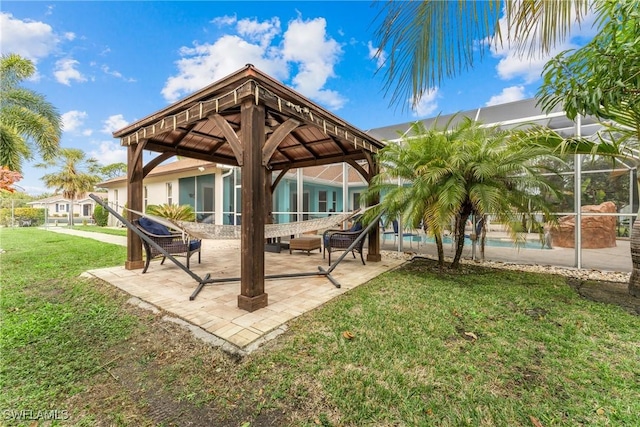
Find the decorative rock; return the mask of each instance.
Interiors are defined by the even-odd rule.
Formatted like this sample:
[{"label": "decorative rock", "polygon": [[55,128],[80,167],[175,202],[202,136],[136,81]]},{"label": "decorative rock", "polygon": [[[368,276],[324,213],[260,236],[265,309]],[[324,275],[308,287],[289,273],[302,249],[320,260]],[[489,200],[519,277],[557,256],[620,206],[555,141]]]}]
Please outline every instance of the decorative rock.
[{"label": "decorative rock", "polygon": [[[607,248],[616,246],[616,220],[614,216],[591,216],[583,215],[581,219],[581,226],[582,248],[589,249]],[[560,218],[557,226],[553,227],[551,231],[553,246],[556,247],[573,248],[575,240],[574,234],[575,226],[575,216],[571,215]],[[613,202],[605,202],[599,205],[586,205],[582,207],[582,213],[617,213],[616,206]]]}]

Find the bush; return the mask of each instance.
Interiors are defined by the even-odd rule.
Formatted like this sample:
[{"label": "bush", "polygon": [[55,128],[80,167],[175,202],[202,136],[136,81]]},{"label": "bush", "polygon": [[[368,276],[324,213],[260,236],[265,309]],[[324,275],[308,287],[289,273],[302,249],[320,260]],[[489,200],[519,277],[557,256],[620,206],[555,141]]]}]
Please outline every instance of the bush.
[{"label": "bush", "polygon": [[109,214],[107,210],[105,209],[100,205],[96,205],[93,213],[93,217],[96,224],[97,225],[102,227],[107,226],[108,222],[108,216]]},{"label": "bush", "polygon": [[[44,223],[45,213],[45,209],[43,208],[20,207],[13,209],[14,220],[14,224],[19,226],[24,223],[28,223],[32,226],[40,225]],[[4,226],[11,226],[11,208],[2,208],[0,211],[0,224]]]},{"label": "bush", "polygon": [[146,213],[157,216],[170,219],[184,221],[195,221],[195,214],[192,207],[189,205],[172,205],[164,204],[162,205],[149,205],[146,210]]}]

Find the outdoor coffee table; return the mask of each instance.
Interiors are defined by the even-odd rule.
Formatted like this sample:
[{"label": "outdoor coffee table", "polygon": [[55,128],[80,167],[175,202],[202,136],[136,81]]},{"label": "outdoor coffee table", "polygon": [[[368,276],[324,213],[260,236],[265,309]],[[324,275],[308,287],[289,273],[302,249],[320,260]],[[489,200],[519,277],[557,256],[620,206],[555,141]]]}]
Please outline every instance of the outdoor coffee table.
[{"label": "outdoor coffee table", "polygon": [[293,250],[300,250],[307,251],[308,256],[312,250],[319,249],[319,252],[321,252],[321,236],[302,236],[290,240],[289,245],[289,249],[290,255]]}]

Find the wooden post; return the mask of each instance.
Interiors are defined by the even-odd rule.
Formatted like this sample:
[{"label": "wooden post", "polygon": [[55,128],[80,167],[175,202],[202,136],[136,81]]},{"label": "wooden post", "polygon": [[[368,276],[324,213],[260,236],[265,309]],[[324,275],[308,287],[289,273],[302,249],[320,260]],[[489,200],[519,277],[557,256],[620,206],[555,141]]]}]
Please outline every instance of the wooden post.
[{"label": "wooden post", "polygon": [[268,302],[268,295],[264,292],[265,270],[264,243],[265,216],[267,207],[265,189],[265,180],[266,172],[262,162],[262,149],[265,142],[265,107],[253,104],[253,99],[247,99],[241,105],[241,142],[243,149],[242,193],[241,258],[241,293],[238,297],[238,307],[251,312],[267,306]]},{"label": "wooden post", "polygon": [[[143,161],[141,153],[138,156],[136,152],[137,145],[130,145],[127,149],[127,183],[127,208],[142,212],[143,198],[142,192],[143,188]],[[130,270],[143,268],[144,264],[142,257],[142,244],[140,238],[132,231],[127,228],[127,258],[125,264],[125,269]],[[125,215],[131,222],[134,218],[134,213],[128,212]]]},{"label": "wooden post", "polygon": [[[371,229],[368,238],[368,246],[367,261],[376,262],[381,261],[380,244],[380,227],[376,226]],[[376,158],[370,155],[368,158],[370,172],[368,181],[369,185],[373,179],[379,172],[379,165]],[[377,194],[374,199],[370,201],[371,206],[379,203],[381,195]]]}]

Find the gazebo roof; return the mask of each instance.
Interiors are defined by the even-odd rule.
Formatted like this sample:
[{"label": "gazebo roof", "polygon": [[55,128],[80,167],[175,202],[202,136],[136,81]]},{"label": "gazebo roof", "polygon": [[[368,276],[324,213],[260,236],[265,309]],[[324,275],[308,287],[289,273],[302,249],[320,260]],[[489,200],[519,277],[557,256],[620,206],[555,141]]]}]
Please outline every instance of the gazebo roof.
[{"label": "gazebo roof", "polygon": [[233,166],[242,166],[242,147],[237,135],[241,132],[241,104],[249,100],[265,107],[265,127],[266,141],[262,164],[273,170],[355,161],[366,159],[369,153],[375,153],[384,146],[383,142],[351,125],[248,63],[244,68],[161,110],[131,124],[113,134],[124,147],[141,143],[144,150],[164,153],[163,160],[175,155],[210,161]]}]

